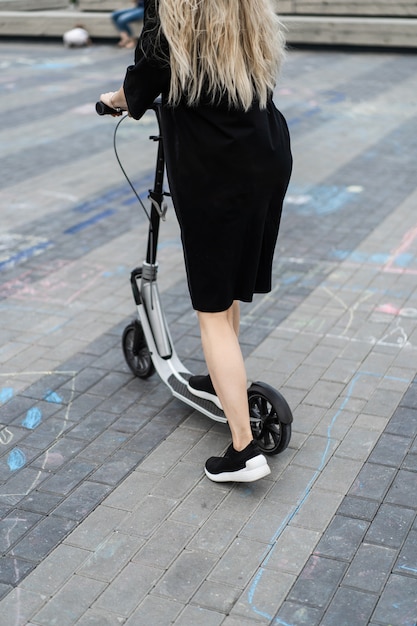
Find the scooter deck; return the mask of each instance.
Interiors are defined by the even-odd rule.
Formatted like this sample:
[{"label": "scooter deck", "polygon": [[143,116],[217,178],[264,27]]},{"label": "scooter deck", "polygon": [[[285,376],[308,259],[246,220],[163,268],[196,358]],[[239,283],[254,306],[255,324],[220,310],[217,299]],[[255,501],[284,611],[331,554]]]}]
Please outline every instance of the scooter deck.
[{"label": "scooter deck", "polygon": [[[186,403],[195,408],[216,421],[226,423],[227,420],[222,410],[221,410],[211,401],[197,397],[188,390],[187,385],[183,383],[173,374],[168,378],[167,383],[173,391],[174,395]],[[184,379],[188,379],[190,373],[183,373],[185,374],[180,374]]]}]

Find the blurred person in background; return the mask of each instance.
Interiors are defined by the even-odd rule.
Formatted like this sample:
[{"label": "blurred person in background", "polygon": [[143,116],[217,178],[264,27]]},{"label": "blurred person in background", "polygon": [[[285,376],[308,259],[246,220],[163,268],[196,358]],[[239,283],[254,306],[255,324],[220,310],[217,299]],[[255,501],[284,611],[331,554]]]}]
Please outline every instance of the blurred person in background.
[{"label": "blurred person in background", "polygon": [[116,10],[112,13],[111,18],[115,26],[120,31],[120,39],[118,43],[118,47],[133,48],[136,46],[136,40],[133,35],[133,32],[130,26],[131,22],[142,21],[144,14],[144,0],[138,0],[132,8]]}]

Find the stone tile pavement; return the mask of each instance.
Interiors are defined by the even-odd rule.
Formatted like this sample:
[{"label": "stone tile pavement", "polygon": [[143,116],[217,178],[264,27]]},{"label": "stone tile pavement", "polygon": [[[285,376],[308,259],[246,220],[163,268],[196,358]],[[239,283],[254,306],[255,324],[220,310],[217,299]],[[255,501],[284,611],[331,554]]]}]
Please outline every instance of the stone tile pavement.
[{"label": "stone tile pavement", "polygon": [[[111,137],[117,121],[97,118],[92,108],[98,93],[117,86],[132,55],[105,45],[83,50],[66,50],[56,44],[7,42],[1,47],[1,229],[0,512],[1,516],[0,621],[1,626],[225,625],[414,626],[417,622],[417,378],[417,244],[415,155],[417,151],[416,58],[410,53],[333,50],[291,50],[275,99],[291,127],[295,165],[276,255],[274,291],[242,307],[242,341],[250,379],[267,381],[281,390],[294,412],[293,435],[288,449],[270,460],[272,475],[251,485],[213,484],[203,476],[203,462],[229,445],[227,429],[174,400],[156,376],[145,381],[132,378],[120,349],[121,332],[134,313],[128,273],[141,260],[146,240],[146,223],[114,160]],[[179,354],[191,371],[204,372],[196,321],[187,296],[178,231],[172,211],[160,234],[160,290]],[[139,190],[146,192],[152,177],[154,119],[149,114],[139,124],[126,119],[117,134],[120,155]]]}]

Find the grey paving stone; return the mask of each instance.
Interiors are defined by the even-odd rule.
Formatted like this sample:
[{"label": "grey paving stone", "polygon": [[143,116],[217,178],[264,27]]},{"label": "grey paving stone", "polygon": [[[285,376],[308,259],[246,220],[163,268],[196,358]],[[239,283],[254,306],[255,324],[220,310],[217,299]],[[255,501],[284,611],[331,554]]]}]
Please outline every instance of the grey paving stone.
[{"label": "grey paving stone", "polygon": [[191,602],[201,607],[207,608],[225,615],[229,614],[241,594],[241,589],[221,583],[217,583],[206,579],[192,598]]},{"label": "grey paving stone", "polygon": [[256,573],[232,609],[231,614],[242,616],[248,618],[263,618],[264,624],[266,620],[272,620],[274,615],[280,606],[284,601],[296,578],[294,575],[283,572],[276,571],[261,567]]},{"label": "grey paving stone", "polygon": [[407,537],[401,549],[394,571],[399,574],[407,574],[411,576],[417,576],[417,535],[416,531],[411,531]]},{"label": "grey paving stone", "polygon": [[71,438],[75,439],[88,440],[90,441],[103,432],[111,425],[115,422],[115,418],[114,414],[103,411],[100,408],[93,411],[75,426],[71,430],[69,434]]},{"label": "grey paving stone", "polygon": [[297,504],[305,495],[307,487],[312,477],[312,473],[311,468],[307,468],[294,465],[289,465],[280,476],[268,495],[268,499],[274,502],[286,502],[289,504]]},{"label": "grey paving stone", "polygon": [[9,595],[2,600],[2,619],[5,624],[14,624],[18,623],[26,625],[31,617],[45,601],[45,597],[39,594],[23,589],[13,589]]},{"label": "grey paving stone", "polygon": [[139,468],[127,476],[121,485],[106,498],[106,506],[126,511],[133,511],[142,499],[152,492],[152,489],[159,479],[159,476],[153,475],[143,471]]},{"label": "grey paving stone", "polygon": [[163,573],[163,570],[138,563],[129,563],[104,591],[94,604],[92,608],[111,612],[126,618],[133,612],[149,593]]},{"label": "grey paving stone", "polygon": [[13,588],[12,585],[4,584],[5,583],[0,583],[0,600],[12,591]]},{"label": "grey paving stone", "polygon": [[315,556],[311,556],[287,597],[287,600],[320,609],[324,609],[336,591],[341,580],[347,568],[347,564],[343,562],[323,557]]},{"label": "grey paving stone", "polygon": [[134,554],[138,551],[143,543],[143,540],[118,532],[113,532],[81,566],[78,570],[77,573],[87,577],[109,582],[116,576],[131,559]]},{"label": "grey paving stone", "polygon": [[351,488],[347,494],[351,496],[358,496],[376,500],[382,500],[384,496],[391,484],[396,474],[396,472],[394,468],[373,464],[365,464],[363,468],[359,473]]},{"label": "grey paving stone", "polygon": [[172,516],[174,520],[190,524],[196,527],[203,525],[207,519],[229,492],[229,488],[219,484],[209,483],[205,480],[204,483],[199,483],[193,490],[177,507]]},{"label": "grey paving stone", "polygon": [[96,438],[88,445],[83,449],[78,458],[81,459],[86,460],[97,465],[100,464],[115,451],[121,448],[130,437],[129,434],[118,432],[109,428],[96,437]]},{"label": "grey paving stone", "polygon": [[177,501],[166,497],[157,497],[152,495],[148,495],[143,499],[132,513],[128,513],[118,527],[120,531],[125,533],[144,537],[145,538],[150,537],[159,525],[164,521],[177,505]]},{"label": "grey paving stone", "polygon": [[351,560],[356,552],[367,530],[369,525],[366,521],[353,518],[349,518],[341,515],[336,515],[328,527],[315,549],[314,554],[346,560]]},{"label": "grey paving stone", "polygon": [[89,389],[89,393],[98,395],[103,399],[108,398],[119,392],[131,377],[129,373],[112,372],[104,374],[106,375]]},{"label": "grey paving stone", "polygon": [[415,410],[417,406],[417,383],[415,380],[412,385],[411,384],[401,401],[401,407],[407,407]]},{"label": "grey paving stone", "polygon": [[116,615],[112,615],[108,612],[96,610],[88,609],[84,615],[76,622],[76,626],[120,626],[121,622],[121,618]]},{"label": "grey paving stone", "polygon": [[[89,367],[80,368],[79,363],[74,363],[75,367],[74,368],[75,374],[71,380],[63,385],[64,388],[73,389],[77,392],[80,393],[84,392],[88,390],[106,375],[107,371],[104,369],[100,369],[96,367],[96,361],[92,367],[92,358],[91,356],[87,358]],[[71,368],[71,361],[70,366]]]},{"label": "grey paving stone", "polygon": [[58,439],[56,443],[49,447],[44,453],[39,455],[36,460],[31,463],[31,466],[49,470],[54,470],[75,457],[84,448],[85,443],[81,442],[69,437],[63,437],[65,438]]},{"label": "grey paving stone", "polygon": [[221,555],[231,543],[239,533],[243,521],[241,516],[234,516],[230,514],[228,507],[221,507],[214,512],[195,534],[189,545],[190,548],[209,552],[213,554]]},{"label": "grey paving stone", "polygon": [[155,495],[170,496],[179,500],[186,496],[195,484],[195,478],[201,473],[201,468],[191,463],[184,461],[180,461],[164,476],[161,477],[154,491]]},{"label": "grey paving stone", "polygon": [[417,407],[412,408],[400,405],[391,418],[386,428],[386,433],[394,434],[405,437],[414,437],[417,433]]},{"label": "grey paving stone", "polygon": [[47,479],[49,475],[45,472],[28,467],[24,467],[11,476],[11,477],[2,487],[2,501],[4,504],[8,504],[12,507],[26,497],[31,491],[33,489],[40,487],[45,479]]},{"label": "grey paving stone", "polygon": [[285,601],[276,615],[274,621],[278,624],[288,624],[300,626],[320,626],[323,611],[320,609],[293,602]]},{"label": "grey paving stone", "polygon": [[155,451],[148,456],[141,466],[143,470],[161,475],[165,475],[175,467],[182,458],[198,441],[201,435],[197,432],[185,427],[181,427],[169,439],[162,442]]},{"label": "grey paving stone", "polygon": [[404,541],[411,527],[417,511],[383,503],[378,511],[367,532],[365,538],[365,542],[375,543],[394,548],[400,548]]},{"label": "grey paving stone", "polygon": [[80,524],[79,524],[67,539],[66,544],[88,550],[93,551],[109,536],[113,533],[118,524],[122,522],[126,516],[126,511],[117,509],[103,505],[96,509]]},{"label": "grey paving stone", "polygon": [[91,579],[87,579],[81,576],[73,576],[44,607],[39,610],[32,618],[35,623],[44,624],[48,624],[51,626],[72,626],[84,613],[104,589],[105,583]]},{"label": "grey paving stone", "polygon": [[[72,429],[73,423],[55,416],[50,418],[45,422],[39,425],[35,430],[31,432],[27,440],[31,447],[41,450],[44,450],[55,442],[58,437],[62,436],[62,434]],[[63,413],[61,417],[65,417]]]},{"label": "grey paving stone", "polygon": [[101,484],[90,481],[86,481],[81,484],[59,505],[54,510],[54,515],[79,522],[86,518],[89,513],[91,513],[110,491],[110,486]]},{"label": "grey paving stone", "polygon": [[[138,562],[156,566],[165,569],[170,565],[186,546],[195,532],[195,527],[177,522],[168,519],[163,525],[155,531],[151,537],[137,553],[132,559],[133,562]],[[194,546],[191,542],[190,547]]]},{"label": "grey paving stone", "polygon": [[0,549],[2,554],[6,553],[10,547],[14,544],[32,528],[42,517],[41,515],[23,510],[15,509],[8,515],[3,518],[0,530]]},{"label": "grey paving stone", "polygon": [[147,417],[142,409],[138,410],[134,404],[134,411],[129,410],[123,413],[113,422],[112,427],[115,431],[119,431],[123,433],[128,433],[135,435],[153,416],[155,409],[151,409],[151,415]]},{"label": "grey paving stone", "polygon": [[[220,583],[231,584],[236,587],[244,588],[248,584],[253,572],[260,566],[268,551],[268,546],[264,543],[244,538],[237,537],[225,553],[224,557],[218,562],[209,576],[209,580]],[[245,563],[245,569],[242,568],[242,563]]]},{"label": "grey paving stone", "polygon": [[178,626],[195,626],[198,624],[203,624],[206,626],[218,626],[224,621],[224,615],[204,608],[188,605],[177,618],[174,623]]},{"label": "grey paving stone", "polygon": [[415,482],[416,476],[415,472],[411,472],[404,470],[399,470],[399,471],[389,491],[386,496],[386,502],[410,508],[417,509],[417,492],[415,488]]},{"label": "grey paving stone", "polygon": [[95,468],[94,464],[81,460],[74,459],[48,479],[44,481],[40,488],[40,491],[62,495],[68,495],[72,490],[92,473]]},{"label": "grey paving stone", "polygon": [[362,544],[354,558],[343,580],[343,584],[373,593],[381,593],[390,573],[394,561],[396,556],[396,550],[378,545],[368,544]]},{"label": "grey paving stone", "polygon": [[417,612],[417,579],[405,576],[400,576],[395,574],[390,577],[373,614],[372,619],[378,623],[384,624],[411,624],[415,623]]},{"label": "grey paving stone", "polygon": [[374,500],[370,500],[363,498],[351,496],[346,496],[340,505],[337,513],[349,517],[361,519],[368,521],[372,521],[379,506],[379,502]]},{"label": "grey paving stone", "polygon": [[106,463],[97,469],[91,476],[91,481],[105,484],[114,487],[132,471],[136,468],[145,455],[139,452],[129,451],[122,449],[120,449],[106,459]]},{"label": "grey paving stone", "polygon": [[120,393],[113,395],[106,399],[100,404],[100,408],[104,411],[113,413],[118,417],[124,414],[129,409],[137,407],[138,402],[140,402],[142,395],[141,391],[139,389],[133,390],[129,388],[125,385]]},{"label": "grey paving stone", "polygon": [[264,566],[278,571],[283,571],[299,575],[309,557],[313,553],[322,533],[288,525],[276,539],[276,543],[272,547],[263,563]]},{"label": "grey paving stone", "polygon": [[50,515],[38,523],[31,532],[27,534],[24,538],[13,547],[11,554],[16,557],[23,558],[36,563],[45,557],[52,549],[56,545],[66,537],[75,525],[74,521],[57,517]]},{"label": "grey paving stone", "polygon": [[223,621],[222,626],[247,626],[255,624],[260,624],[265,622],[261,619],[257,619],[253,617],[249,620],[244,619],[240,616],[236,617],[228,615]]},{"label": "grey paving stone", "polygon": [[383,433],[380,438],[369,457],[368,461],[394,467],[398,467],[402,462],[411,444],[411,439],[386,433]]},{"label": "grey paving stone", "polygon": [[6,555],[2,555],[0,558],[1,567],[0,568],[0,583],[4,584],[3,590],[9,589],[25,577],[29,572],[33,570],[36,565],[33,561],[25,560],[17,557]]},{"label": "grey paving stone", "polygon": [[21,584],[21,588],[43,595],[52,596],[59,591],[66,581],[70,579],[73,574],[82,563],[91,556],[91,552],[78,548],[61,544],[44,560],[38,565],[32,575],[24,579]]},{"label": "grey paving stone", "polygon": [[[126,622],[126,626],[147,626],[151,624],[155,626],[166,626],[167,623],[174,623],[176,618],[184,606],[183,604],[169,599],[148,595]],[[101,626],[101,624],[96,625]]]},{"label": "grey paving stone", "polygon": [[165,432],[163,431],[160,424],[153,421],[148,423],[147,423],[141,428],[137,434],[130,438],[126,445],[126,448],[136,451],[147,453],[154,449],[161,440],[162,435],[167,435],[171,431]]},{"label": "grey paving stone", "polygon": [[7,462],[8,455],[13,448],[20,446],[20,442],[25,442],[28,436],[28,432],[25,428],[12,425],[4,426],[1,423],[0,428],[2,447],[2,452],[0,455],[0,481],[5,482],[10,475],[10,469]]},{"label": "grey paving stone", "polygon": [[377,601],[377,596],[370,593],[364,593],[355,589],[340,588],[336,593],[320,623],[323,626],[352,626],[353,624],[362,625],[368,624]]},{"label": "grey paving stone", "polygon": [[78,422],[88,415],[92,411],[98,407],[101,403],[102,399],[98,396],[92,394],[84,393],[73,399],[71,405],[70,416],[71,422]]},{"label": "grey paving stone", "polygon": [[[285,503],[276,503],[266,499],[261,501],[255,512],[251,515],[247,516],[248,520],[244,525],[239,534],[242,537],[269,544],[273,544],[276,539],[292,518],[293,515],[296,510],[295,506]],[[239,516],[236,520],[242,520]]]},{"label": "grey paving stone", "polygon": [[25,441],[21,441],[18,445],[12,448],[7,455],[4,455],[0,467],[0,482],[5,483],[13,473],[17,471],[24,466],[31,466],[34,461],[35,465],[40,451],[25,445]]},{"label": "grey paving stone", "polygon": [[183,551],[178,557],[170,568],[162,577],[155,587],[154,592],[155,594],[185,603],[187,603],[206,578],[216,562],[215,556],[201,551]]},{"label": "grey paving stone", "polygon": [[[341,494],[334,492],[330,492],[326,490],[321,490],[313,486],[306,499],[302,502],[302,506],[298,508],[292,520],[292,523],[314,531],[322,532],[330,522],[342,498]],[[320,507],[315,503],[320,499]]]},{"label": "grey paving stone", "polygon": [[16,420],[21,418],[23,419],[29,409],[30,410],[33,406],[33,399],[25,397],[22,395],[12,397],[8,402],[7,402],[2,406],[1,417],[1,422],[4,426],[10,424]]},{"label": "grey paving stone", "polygon": [[404,461],[401,467],[402,469],[417,472],[417,454],[408,453],[404,460]]}]

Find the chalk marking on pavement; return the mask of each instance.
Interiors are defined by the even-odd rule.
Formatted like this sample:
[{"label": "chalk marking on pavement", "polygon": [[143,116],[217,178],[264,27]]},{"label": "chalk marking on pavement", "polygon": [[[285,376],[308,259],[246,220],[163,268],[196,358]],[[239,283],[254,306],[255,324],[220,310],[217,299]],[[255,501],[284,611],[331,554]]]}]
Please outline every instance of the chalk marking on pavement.
[{"label": "chalk marking on pavement", "polygon": [[305,489],[304,493],[297,504],[293,511],[287,515],[270,539],[269,546],[266,550],[266,555],[253,582],[250,587],[248,593],[248,601],[253,611],[257,614],[270,620],[272,624],[279,624],[282,626],[297,626],[294,624],[289,624],[264,612],[254,604],[256,589],[262,578],[265,571],[265,567],[272,555],[277,544],[277,541],[283,531],[291,521],[300,511],[310,495],[313,486],[321,474],[327,463],[328,459],[328,453],[331,446],[331,432],[336,423],[339,416],[345,409],[352,397],[355,386],[362,377],[375,377],[398,382],[411,382],[403,378],[387,376],[367,371],[358,371],[348,385],[346,396],[343,400],[339,408],[333,416],[327,429],[327,441],[320,461]]}]

